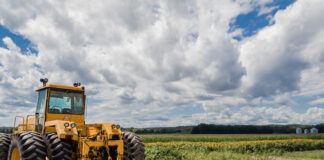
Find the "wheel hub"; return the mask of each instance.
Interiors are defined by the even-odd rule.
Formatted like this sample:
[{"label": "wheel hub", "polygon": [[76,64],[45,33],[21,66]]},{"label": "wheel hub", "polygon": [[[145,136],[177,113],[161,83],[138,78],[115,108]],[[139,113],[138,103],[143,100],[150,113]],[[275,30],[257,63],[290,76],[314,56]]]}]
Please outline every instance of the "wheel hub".
[{"label": "wheel hub", "polygon": [[20,156],[18,148],[14,148],[14,149],[11,155],[11,160],[20,160]]}]

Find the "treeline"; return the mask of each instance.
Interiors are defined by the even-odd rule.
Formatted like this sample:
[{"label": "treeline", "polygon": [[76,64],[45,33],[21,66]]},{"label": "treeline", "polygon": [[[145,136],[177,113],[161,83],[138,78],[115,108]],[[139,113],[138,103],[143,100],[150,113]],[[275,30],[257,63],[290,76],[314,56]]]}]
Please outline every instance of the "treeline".
[{"label": "treeline", "polygon": [[0,127],[0,133],[12,133],[12,131],[13,127]]},{"label": "treeline", "polygon": [[223,125],[207,124],[201,123],[200,125],[194,126],[169,127],[155,128],[124,128],[121,130],[125,131],[129,131],[134,132],[140,134],[173,134],[177,133],[190,134],[267,134],[280,133],[284,134],[291,133],[296,133],[296,128],[309,129],[313,128],[317,128],[319,131],[319,133],[324,133],[324,122],[323,124],[313,125],[297,125],[299,124],[291,125]]},{"label": "treeline", "polygon": [[191,133],[194,134],[262,134],[283,133],[296,133],[296,128],[309,129],[313,128],[317,128],[318,129],[320,133],[324,133],[324,124],[314,125],[224,125],[206,124],[202,123],[197,126],[193,127]]},{"label": "treeline", "polygon": [[121,130],[126,131],[134,132],[138,134],[172,134],[176,133],[189,134],[191,133],[193,126],[183,126],[185,127],[179,126],[181,127],[170,127],[152,128],[124,128]]}]

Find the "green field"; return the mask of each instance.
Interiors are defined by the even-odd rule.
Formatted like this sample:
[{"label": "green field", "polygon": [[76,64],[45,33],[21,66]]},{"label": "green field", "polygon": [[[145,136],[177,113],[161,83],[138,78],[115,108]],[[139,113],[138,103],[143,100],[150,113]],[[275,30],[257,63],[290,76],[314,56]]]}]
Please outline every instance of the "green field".
[{"label": "green field", "polygon": [[312,135],[281,134],[233,134],[204,135],[182,134],[155,134],[153,135],[140,135],[146,147],[146,159],[152,160],[155,159],[164,160],[193,159],[191,160],[200,159],[204,159],[208,160],[217,159],[290,159],[296,159],[300,158],[305,159],[309,158],[314,159],[324,159],[324,147],[324,134]]}]

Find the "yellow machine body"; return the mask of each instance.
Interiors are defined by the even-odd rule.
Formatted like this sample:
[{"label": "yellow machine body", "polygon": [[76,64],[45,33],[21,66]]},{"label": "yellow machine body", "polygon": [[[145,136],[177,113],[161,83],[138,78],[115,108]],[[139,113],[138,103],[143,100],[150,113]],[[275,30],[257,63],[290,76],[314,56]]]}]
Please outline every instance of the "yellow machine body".
[{"label": "yellow machine body", "polygon": [[[61,139],[69,140],[73,142],[73,151],[72,155],[73,159],[93,159],[93,157],[100,157],[102,153],[100,150],[104,147],[109,155],[108,158],[110,160],[115,159],[122,160],[124,151],[122,136],[122,133],[118,124],[114,123],[101,123],[85,124],[85,99],[84,88],[50,84],[40,88],[36,91],[40,92],[41,91],[46,92],[45,98],[43,104],[44,109],[43,114],[37,113],[37,110],[35,115],[29,115],[25,118],[20,116],[16,116],[14,124],[15,128],[12,134],[15,134],[26,131],[30,131],[37,132],[43,134],[53,132]],[[81,93],[83,97],[82,108],[83,111],[82,114],[75,114],[49,113],[49,99],[51,91],[57,89],[62,90],[70,92],[76,92]],[[16,127],[16,122],[19,118],[23,120]],[[40,100],[37,101],[40,103]]]}]

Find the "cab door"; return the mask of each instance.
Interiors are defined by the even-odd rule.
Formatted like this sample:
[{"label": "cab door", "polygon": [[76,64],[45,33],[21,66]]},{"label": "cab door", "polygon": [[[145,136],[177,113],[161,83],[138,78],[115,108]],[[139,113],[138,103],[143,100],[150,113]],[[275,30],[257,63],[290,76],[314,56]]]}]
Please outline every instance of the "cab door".
[{"label": "cab door", "polygon": [[35,117],[36,117],[35,120],[36,121],[35,124],[35,129],[37,132],[41,132],[43,128],[44,124],[45,114],[45,107],[46,97],[47,89],[42,89],[44,90],[40,90],[39,92],[37,105]]}]

